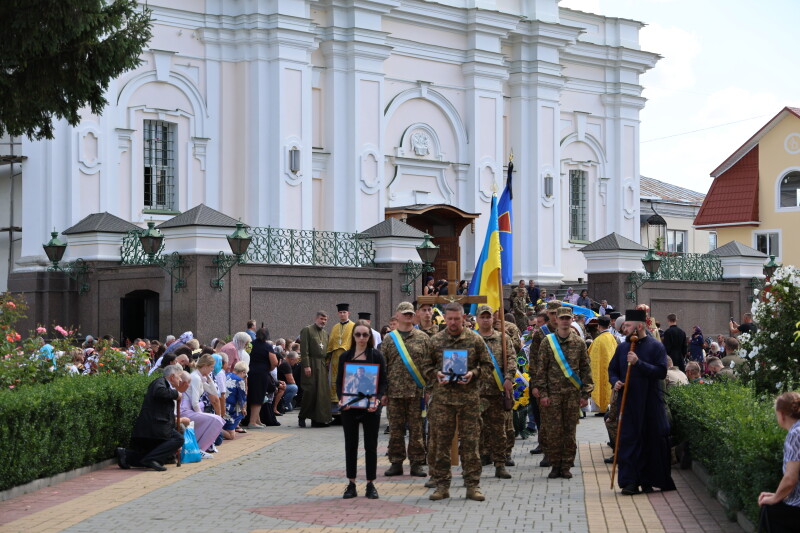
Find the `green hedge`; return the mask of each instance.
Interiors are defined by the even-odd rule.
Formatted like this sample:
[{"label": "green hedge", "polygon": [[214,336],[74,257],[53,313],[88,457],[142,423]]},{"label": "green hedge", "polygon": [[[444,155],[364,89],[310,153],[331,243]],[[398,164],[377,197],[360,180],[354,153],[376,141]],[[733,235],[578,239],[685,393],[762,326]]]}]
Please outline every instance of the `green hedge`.
[{"label": "green hedge", "polygon": [[787,432],[777,425],[772,400],[754,400],[752,389],[734,382],[709,385],[691,385],[671,388],[668,395],[668,401],[673,417],[674,431],[680,439],[688,441],[693,461],[698,461],[709,471],[714,487],[724,492],[729,502],[729,512],[743,511],[752,522],[757,523],[759,510],[756,499],[761,491],[773,492],[780,482],[784,440]]},{"label": "green hedge", "polygon": [[99,462],[114,456],[116,447],[128,444],[132,427],[140,409],[144,395],[152,378],[147,376],[110,374],[103,375],[64,377],[47,384],[27,387],[17,390],[0,390],[0,449],[2,453],[0,464],[0,491],[28,482]]}]

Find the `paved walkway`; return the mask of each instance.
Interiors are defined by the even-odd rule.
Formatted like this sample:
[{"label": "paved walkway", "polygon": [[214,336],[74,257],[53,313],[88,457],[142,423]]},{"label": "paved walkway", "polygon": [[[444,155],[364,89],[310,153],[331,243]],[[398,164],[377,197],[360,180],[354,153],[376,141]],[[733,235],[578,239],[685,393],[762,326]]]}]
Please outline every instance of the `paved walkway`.
[{"label": "paved walkway", "polygon": [[572,480],[547,480],[548,469],[538,467],[539,457],[529,454],[537,439],[517,440],[512,480],[494,479],[492,467],[486,467],[481,485],[488,501],[483,503],[466,500],[458,476],[454,476],[450,500],[430,502],[423,478],[384,477],[386,436],[381,431],[378,488],[381,499],[376,501],[364,499],[364,470],[359,470],[359,499],[340,499],[345,486],[343,442],[340,427],[299,429],[296,417],[290,413],[280,419],[284,426],[253,431],[223,445],[212,460],[170,468],[165,473],[110,467],[0,504],[0,532],[172,532],[185,530],[231,532],[397,533],[494,531],[515,532],[680,532],[741,531],[737,524],[727,521],[721,508],[689,471],[674,471],[678,492],[625,497],[609,489],[610,469],[602,460],[610,451],[601,418],[589,417],[579,425],[579,455]]}]

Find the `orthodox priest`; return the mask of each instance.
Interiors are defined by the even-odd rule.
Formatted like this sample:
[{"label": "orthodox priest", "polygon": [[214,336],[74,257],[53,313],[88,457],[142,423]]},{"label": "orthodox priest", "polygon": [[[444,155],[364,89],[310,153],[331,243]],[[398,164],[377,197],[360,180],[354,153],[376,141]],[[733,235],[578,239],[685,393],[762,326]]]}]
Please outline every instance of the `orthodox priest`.
[{"label": "orthodox priest", "polygon": [[305,419],[310,418],[312,422],[312,427],[325,427],[331,422],[331,410],[328,372],[326,366],[326,347],[328,343],[328,333],[324,328],[327,322],[328,316],[324,311],[317,311],[314,324],[309,325],[302,329],[300,335],[301,363],[303,370],[301,382],[303,390],[303,394],[299,416],[299,427],[306,427]]},{"label": "orthodox priest", "polygon": [[[608,368],[610,384],[616,391],[628,386],[620,437],[617,443],[619,472],[618,481],[622,494],[629,495],[653,492],[655,487],[665,491],[676,489],[670,473],[671,462],[669,436],[670,430],[666,412],[661,385],[667,374],[666,352],[662,343],[646,333],[646,311],[638,310],[626,310],[626,331],[635,333],[638,338],[635,349],[631,350],[630,340],[620,344]],[[627,384],[623,381],[630,363],[630,374]],[[619,394],[620,402],[623,395]]]},{"label": "orthodox priest", "polygon": [[605,413],[609,407],[611,395],[611,386],[608,379],[608,366],[618,346],[618,342],[609,330],[610,324],[610,319],[607,315],[603,315],[598,318],[598,329],[599,333],[588,348],[591,364],[591,369],[595,387],[592,392],[592,400],[597,406],[601,415]]},{"label": "orthodox priest", "polygon": [[349,318],[349,303],[341,303],[337,305],[337,310],[339,321],[332,329],[330,333],[327,345],[327,355],[329,368],[330,390],[330,402],[337,405],[339,400],[336,391],[339,356],[351,348],[353,329],[355,325]]}]

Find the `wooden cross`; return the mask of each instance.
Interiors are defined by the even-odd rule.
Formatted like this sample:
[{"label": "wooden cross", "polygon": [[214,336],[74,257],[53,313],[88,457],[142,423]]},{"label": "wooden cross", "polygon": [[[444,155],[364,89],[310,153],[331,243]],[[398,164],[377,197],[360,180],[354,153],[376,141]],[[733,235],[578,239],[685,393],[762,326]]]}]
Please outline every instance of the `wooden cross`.
[{"label": "wooden cross", "polygon": [[[417,299],[418,305],[422,305],[447,304],[452,302],[456,302],[460,304],[478,304],[487,302],[486,296],[478,295],[457,295],[456,292],[458,288],[458,274],[456,261],[447,261],[448,295],[444,296],[419,296]],[[451,465],[456,467],[459,463],[458,444],[458,422],[451,446]],[[450,291],[453,291],[451,295]]]}]

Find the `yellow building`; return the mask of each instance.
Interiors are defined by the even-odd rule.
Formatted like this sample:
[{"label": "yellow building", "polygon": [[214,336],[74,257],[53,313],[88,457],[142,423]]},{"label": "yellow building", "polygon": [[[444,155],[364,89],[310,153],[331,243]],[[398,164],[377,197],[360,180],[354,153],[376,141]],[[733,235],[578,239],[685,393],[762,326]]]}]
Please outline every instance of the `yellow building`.
[{"label": "yellow building", "polygon": [[769,255],[774,255],[779,263],[800,265],[800,158],[800,108],[786,107],[711,173],[714,181],[694,222],[694,228],[717,232],[717,238],[720,245],[736,240]]}]

